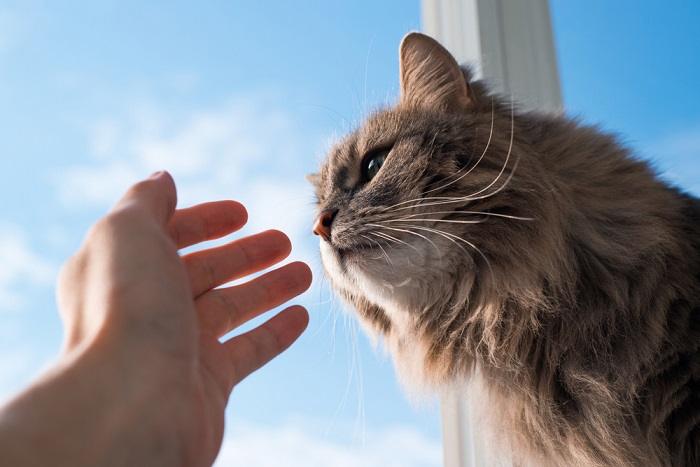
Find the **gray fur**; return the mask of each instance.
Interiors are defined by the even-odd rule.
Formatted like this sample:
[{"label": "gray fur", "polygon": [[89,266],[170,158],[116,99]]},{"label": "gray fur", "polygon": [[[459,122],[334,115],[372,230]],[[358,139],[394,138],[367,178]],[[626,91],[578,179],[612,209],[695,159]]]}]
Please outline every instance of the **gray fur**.
[{"label": "gray fur", "polygon": [[[413,33],[404,40],[401,50],[402,97],[395,107],[379,111],[335,146],[315,178],[319,209],[337,209],[330,242],[321,241],[323,261],[333,287],[354,306],[369,332],[383,336],[406,383],[437,389],[479,376],[488,394],[495,430],[512,449],[517,463],[524,465],[617,465],[700,466],[700,289],[697,282],[700,271],[700,208],[696,200],[660,180],[645,162],[636,159],[611,135],[564,117],[520,112],[505,99],[489,93],[482,83],[471,81],[468,70],[460,70],[452,57],[431,38]],[[360,165],[364,154],[380,146],[394,147],[378,175],[368,183],[362,183]]]}]

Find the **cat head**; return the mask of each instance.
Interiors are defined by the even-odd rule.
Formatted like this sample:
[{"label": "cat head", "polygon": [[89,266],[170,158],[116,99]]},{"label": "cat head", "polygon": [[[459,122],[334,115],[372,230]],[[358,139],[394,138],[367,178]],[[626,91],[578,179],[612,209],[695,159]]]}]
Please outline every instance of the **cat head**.
[{"label": "cat head", "polygon": [[330,151],[319,172],[308,177],[315,187],[319,214],[313,231],[319,235],[323,263],[333,286],[351,301],[378,332],[389,333],[398,326],[424,330],[439,329],[454,331],[455,319],[462,324],[471,318],[463,310],[467,303],[486,305],[490,297],[497,296],[515,274],[528,263],[524,249],[537,243],[537,230],[530,221],[547,211],[538,197],[542,187],[537,183],[538,164],[522,157],[527,145],[512,104],[489,94],[480,82],[472,82],[469,70],[461,68],[447,50],[428,36],[411,32],[400,44],[400,97],[395,106],[375,112],[359,128],[343,138]]}]

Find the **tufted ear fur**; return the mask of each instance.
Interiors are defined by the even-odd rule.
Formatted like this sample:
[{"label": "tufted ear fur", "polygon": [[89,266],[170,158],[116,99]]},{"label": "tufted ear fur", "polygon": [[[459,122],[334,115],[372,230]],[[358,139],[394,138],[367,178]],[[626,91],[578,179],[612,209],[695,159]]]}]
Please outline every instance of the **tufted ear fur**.
[{"label": "tufted ear fur", "polygon": [[311,173],[306,175],[306,179],[312,186],[317,187],[320,185],[321,178],[319,173]]},{"label": "tufted ear fur", "polygon": [[411,105],[436,108],[444,110],[453,111],[469,107],[472,102],[469,88],[462,71],[453,56],[441,45],[435,40],[430,37],[420,33],[412,32],[405,36],[401,43],[399,51],[400,71],[401,103]]}]

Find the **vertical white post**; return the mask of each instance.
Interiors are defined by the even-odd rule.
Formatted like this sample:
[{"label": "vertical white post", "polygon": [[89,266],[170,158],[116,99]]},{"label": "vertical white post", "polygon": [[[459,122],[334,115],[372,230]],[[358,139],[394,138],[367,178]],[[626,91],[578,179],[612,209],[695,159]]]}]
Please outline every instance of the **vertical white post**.
[{"label": "vertical white post", "polygon": [[[548,0],[422,0],[422,18],[424,32],[439,40],[456,58],[458,62],[471,64],[478,78],[483,78],[491,83],[492,88],[515,99],[523,107],[548,112],[561,112],[562,102]],[[465,394],[454,392],[443,397],[441,408],[443,424],[444,467],[479,467],[492,465],[496,458],[479,436],[479,430],[470,412],[470,401]]]}]

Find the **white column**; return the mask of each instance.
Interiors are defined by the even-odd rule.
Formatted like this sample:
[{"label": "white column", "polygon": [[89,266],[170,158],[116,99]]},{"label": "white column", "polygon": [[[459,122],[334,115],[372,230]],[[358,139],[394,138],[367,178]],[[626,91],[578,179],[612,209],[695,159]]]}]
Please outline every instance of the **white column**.
[{"label": "white column", "polygon": [[422,0],[423,31],[438,40],[462,63],[468,63],[474,66],[479,78],[483,77],[492,82],[496,90],[512,96],[519,102],[529,107],[547,111],[560,111],[562,102],[550,16],[547,0]]},{"label": "white column", "polygon": [[[458,62],[471,64],[478,78],[486,78],[495,90],[513,98],[526,108],[549,112],[561,112],[562,102],[548,1],[544,0],[422,0],[423,31],[440,41],[456,58]],[[441,407],[443,426],[444,466],[449,467],[478,467],[491,466],[497,457],[479,436],[480,431],[471,414],[470,405],[479,401],[471,401],[465,395],[455,392],[443,397]]]}]

